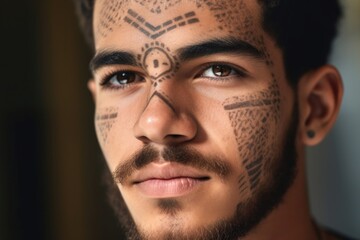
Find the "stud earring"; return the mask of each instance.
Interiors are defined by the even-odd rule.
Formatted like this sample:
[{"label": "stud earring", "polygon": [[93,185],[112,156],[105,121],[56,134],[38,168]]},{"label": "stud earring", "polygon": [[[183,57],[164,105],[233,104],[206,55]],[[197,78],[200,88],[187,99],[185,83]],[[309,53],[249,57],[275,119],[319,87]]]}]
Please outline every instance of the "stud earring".
[{"label": "stud earring", "polygon": [[316,134],[315,131],[311,130],[310,130],[308,131],[307,132],[307,136],[312,139],[313,138],[314,138]]}]

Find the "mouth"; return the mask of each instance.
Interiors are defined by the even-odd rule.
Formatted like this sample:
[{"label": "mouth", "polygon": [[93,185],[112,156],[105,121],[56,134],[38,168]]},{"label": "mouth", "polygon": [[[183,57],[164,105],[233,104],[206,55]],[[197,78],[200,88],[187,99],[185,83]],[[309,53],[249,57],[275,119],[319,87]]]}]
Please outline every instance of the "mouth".
[{"label": "mouth", "polygon": [[201,184],[201,183],[211,179],[207,177],[200,178],[178,177],[179,178],[167,179],[151,179],[135,184],[141,193],[148,197],[153,198],[168,198],[179,197],[185,195],[193,190]]},{"label": "mouth", "polygon": [[183,196],[199,188],[203,184],[210,179],[210,177],[202,174],[191,168],[186,167],[175,164],[166,164],[158,165],[154,164],[138,173],[143,176],[133,181],[133,186],[143,195],[150,198],[171,198]]}]

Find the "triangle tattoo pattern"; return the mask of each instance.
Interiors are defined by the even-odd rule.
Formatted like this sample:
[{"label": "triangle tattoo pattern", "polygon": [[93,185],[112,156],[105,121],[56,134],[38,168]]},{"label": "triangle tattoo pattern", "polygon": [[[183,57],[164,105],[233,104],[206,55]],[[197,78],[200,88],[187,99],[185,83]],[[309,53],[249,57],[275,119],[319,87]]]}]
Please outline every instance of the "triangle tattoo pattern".
[{"label": "triangle tattoo pattern", "polygon": [[280,111],[280,106],[281,98],[275,78],[273,78],[272,82],[266,90],[260,91],[250,95],[244,96],[233,97],[226,100],[223,105],[225,110],[228,112],[231,126],[234,130],[239,154],[246,171],[239,178],[239,189],[241,193],[248,190],[255,191],[261,179],[262,173],[265,168],[265,164],[273,161],[275,144],[269,144],[269,138],[273,140],[270,143],[275,143],[275,132],[271,130],[273,126],[278,126]]},{"label": "triangle tattoo pattern", "polygon": [[101,110],[101,114],[99,114],[96,116],[96,120],[99,131],[100,134],[104,143],[106,143],[108,138],[108,135],[114,124],[118,115],[117,108],[111,107]]}]

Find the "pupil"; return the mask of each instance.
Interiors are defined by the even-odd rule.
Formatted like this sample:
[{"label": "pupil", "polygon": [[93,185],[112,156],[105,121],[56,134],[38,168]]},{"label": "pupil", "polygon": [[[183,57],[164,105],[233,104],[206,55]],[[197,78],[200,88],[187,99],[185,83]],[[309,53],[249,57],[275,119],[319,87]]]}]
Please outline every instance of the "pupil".
[{"label": "pupil", "polygon": [[213,67],[213,71],[216,76],[226,76],[230,75],[231,71],[230,67],[222,65],[217,65]]},{"label": "pupil", "polygon": [[118,82],[122,84],[125,84],[133,82],[135,78],[134,74],[129,72],[122,72],[118,74],[117,77]]}]

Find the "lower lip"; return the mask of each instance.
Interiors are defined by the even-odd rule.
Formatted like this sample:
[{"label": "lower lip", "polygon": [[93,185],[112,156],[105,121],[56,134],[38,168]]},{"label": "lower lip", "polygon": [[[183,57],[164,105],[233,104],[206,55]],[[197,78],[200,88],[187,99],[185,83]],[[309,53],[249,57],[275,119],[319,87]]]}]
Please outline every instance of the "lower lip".
[{"label": "lower lip", "polygon": [[204,180],[200,179],[190,178],[176,178],[172,179],[152,179],[141,182],[136,184],[137,187],[141,193],[148,197],[155,198],[162,198],[177,197],[185,195],[193,190],[199,186]]}]

